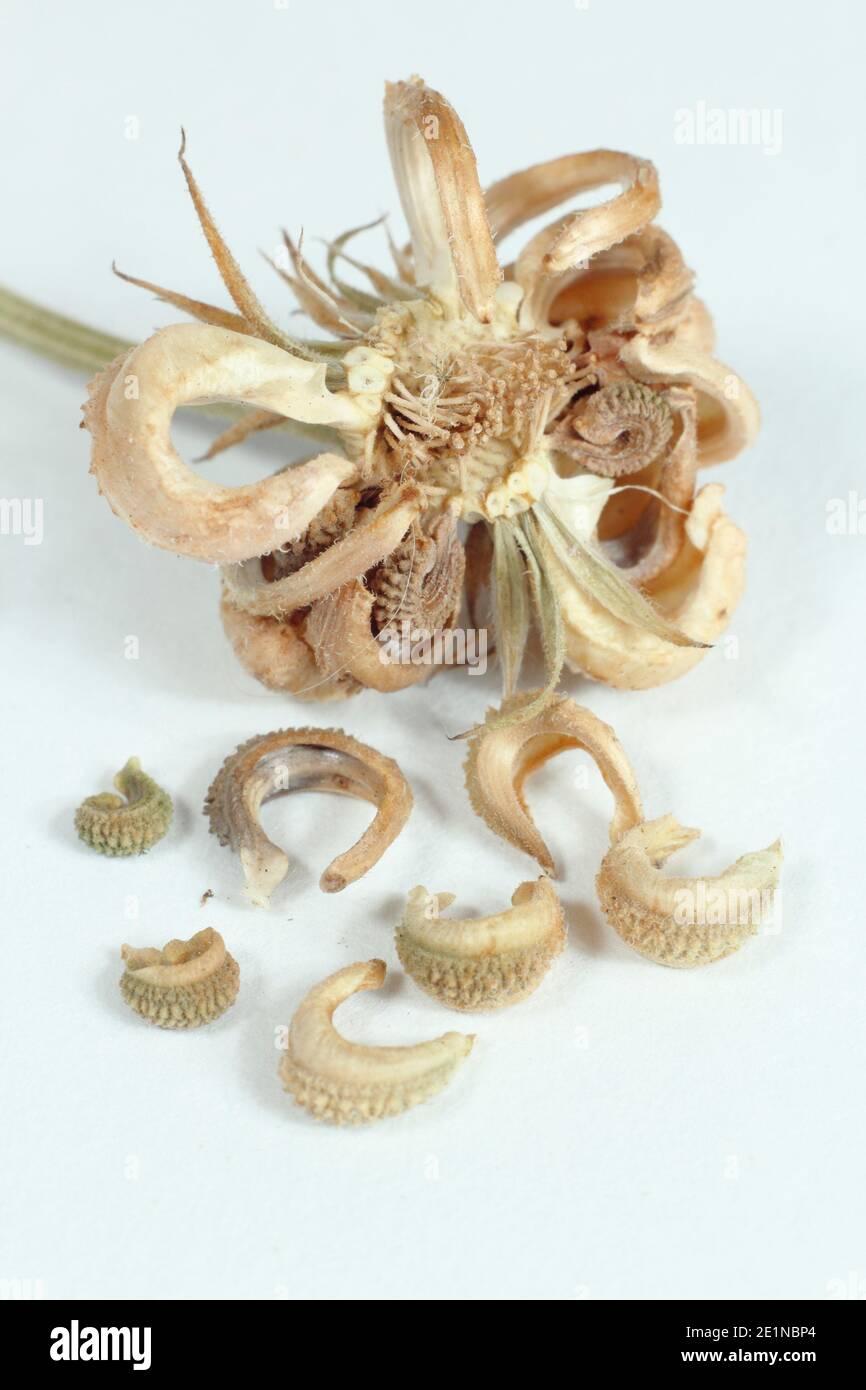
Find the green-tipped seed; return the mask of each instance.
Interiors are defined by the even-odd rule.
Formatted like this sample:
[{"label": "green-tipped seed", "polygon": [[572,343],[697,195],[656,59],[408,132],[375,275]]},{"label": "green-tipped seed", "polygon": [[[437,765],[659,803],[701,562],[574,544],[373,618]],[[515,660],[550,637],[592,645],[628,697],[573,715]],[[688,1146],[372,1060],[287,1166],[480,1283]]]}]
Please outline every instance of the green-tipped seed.
[{"label": "green-tipped seed", "polygon": [[138,758],[132,756],[114,778],[114,784],[122,796],[111,793],[101,793],[88,797],[75,812],[75,825],[79,838],[96,851],[108,856],[126,856],[145,853],[165,835],[172,820],[173,806],[171,798],[152,778],[142,771]]}]

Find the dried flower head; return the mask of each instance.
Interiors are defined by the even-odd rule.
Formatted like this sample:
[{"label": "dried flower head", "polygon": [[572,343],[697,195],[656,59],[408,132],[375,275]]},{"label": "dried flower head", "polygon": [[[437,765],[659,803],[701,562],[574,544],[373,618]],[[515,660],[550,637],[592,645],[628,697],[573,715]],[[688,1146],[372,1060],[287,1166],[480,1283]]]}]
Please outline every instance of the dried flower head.
[{"label": "dried flower head", "polygon": [[163,1028],[180,1029],[194,1028],[218,1018],[235,1002],[239,986],[239,966],[227,951],[222,936],[211,927],[192,935],[188,941],[172,940],[163,949],[122,946],[121,955],[126,968],[119,984],[125,1000],[133,1010],[149,1021]]},{"label": "dried flower head", "polygon": [[75,812],[75,826],[80,839],[98,852],[108,856],[126,856],[146,852],[166,834],[172,819],[173,807],[171,798],[152,778],[142,771],[138,758],[132,757],[115,776],[114,785],[122,795],[102,793],[89,796]]},{"label": "dried flower head", "polygon": [[[742,535],[721,512],[718,489],[694,495],[697,467],[730,458],[751,441],[758,426],[757,406],[743,382],[713,358],[713,325],[674,241],[652,223],[661,203],[655,167],[628,154],[599,150],[540,163],[482,189],[465,129],[447,100],[415,78],[386,87],[385,124],[392,164],[411,239],[405,249],[391,244],[395,270],[389,275],[351,253],[357,227],[330,243],[323,277],[288,235],[280,275],[327,338],[307,341],[284,332],[261,306],[219,232],[181,148],[181,165],[204,233],[235,307],[229,311],[135,279],[201,322],[167,328],[117,360],[93,382],[84,418],[93,435],[93,471],[112,508],[148,541],[224,567],[223,618],[240,660],[267,685],[309,698],[334,698],[368,686],[388,691],[424,678],[429,666],[387,667],[379,641],[401,618],[435,633],[454,621],[465,575],[461,527],[484,528],[492,543],[475,547],[476,561],[488,564],[506,695],[515,690],[530,622],[540,630],[548,667],[546,697],[555,689],[564,663],[630,689],[670,680],[694,664],[724,625],[742,589]],[[212,447],[211,454],[288,420],[326,445],[316,457],[246,487],[226,488],[195,478],[171,445],[171,416],[180,404],[218,400],[237,402],[247,411]],[[621,191],[595,207],[559,214],[503,269],[497,250],[503,237],[579,195],[613,182]],[[367,282],[348,280],[346,266]]]}]

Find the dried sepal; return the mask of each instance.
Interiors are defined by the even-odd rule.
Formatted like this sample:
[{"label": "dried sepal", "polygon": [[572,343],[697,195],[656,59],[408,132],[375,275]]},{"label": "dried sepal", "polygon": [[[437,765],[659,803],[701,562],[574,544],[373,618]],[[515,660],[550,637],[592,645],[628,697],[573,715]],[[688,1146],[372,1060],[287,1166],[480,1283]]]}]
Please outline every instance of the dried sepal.
[{"label": "dried sepal", "polygon": [[685,539],[673,564],[649,588],[654,609],[664,623],[687,637],[692,645],[675,645],[671,639],[637,623],[628,615],[620,616],[585,588],[572,582],[566,570],[553,561],[550,578],[559,596],[566,637],[568,667],[620,689],[643,689],[661,685],[684,674],[700,660],[704,650],[722,634],[742,594],[745,578],[746,537],[724,512],[721,501],[724,489],[718,483],[705,486],[696,496],[685,526]]},{"label": "dried sepal", "polygon": [[355,963],[332,974],[309,991],[294,1014],[289,1029],[286,1052],[278,1069],[284,1088],[312,1117],[339,1125],[357,1125],[399,1114],[429,1099],[443,1089],[472,1048],[475,1036],[449,1032],[433,1040],[409,1046],[371,1046],[349,1042],[333,1027],[333,1014],[340,1004],[359,991],[379,988],[384,982],[387,968],[382,960]]},{"label": "dried sepal", "polygon": [[355,418],[352,403],[327,391],[324,365],[304,362],[271,345],[215,327],[178,325],[160,331],[92,381],[84,420],[93,437],[91,470],[113,510],[150,543],[200,560],[228,563],[260,555],[301,533],[340,485],[355,473],[353,464],[334,454],[326,454],[251,485],[233,488],[210,483],[194,475],[178,456],[171,439],[171,420],[178,406],[214,399],[233,400],[315,423],[334,424]]},{"label": "dried sepal", "polygon": [[666,875],[661,867],[670,856],[702,833],[681,826],[671,814],[649,822],[642,822],[623,835],[606,854],[597,878],[597,889],[604,916],[623,939],[643,956],[663,965],[685,967],[713,962],[733,953],[768,920],[783,860],[780,840],[763,850],[742,856],[719,876],[710,878],[685,878]]},{"label": "dried sepal", "polygon": [[172,800],[168,793],[143,771],[137,757],[131,757],[115,777],[114,784],[120,794],[102,793],[88,797],[75,812],[75,827],[79,837],[88,846],[109,857],[120,857],[144,853],[164,837],[171,823],[173,812]]},{"label": "dried sepal", "polygon": [[266,908],[275,889],[284,879],[290,865],[287,855],[265,835],[260,822],[261,804],[279,793],[297,791],[323,791],[352,796],[371,802],[377,809],[375,819],[353,847],[333,860],[320,877],[320,889],[336,893],[362,876],[375,864],[402,829],[412,809],[412,793],[396,762],[337,729],[293,728],[257,736],[240,745],[225,761],[207,793],[204,808],[213,833],[240,856],[250,903]]},{"label": "dried sepal", "polygon": [[520,884],[512,896],[510,908],[491,916],[465,919],[442,918],[440,914],[455,898],[451,893],[430,894],[423,886],[412,889],[396,936],[397,953],[404,968],[420,988],[446,1006],[465,1011],[497,1009],[523,1000],[537,988],[556,956],[562,951],[567,936],[563,911],[549,878]]},{"label": "dried sepal", "polygon": [[[582,749],[591,755],[614,798],[615,812],[609,828],[612,843],[643,818],[641,800],[633,769],[612,728],[587,709],[564,697],[554,700],[528,720],[519,719],[521,704],[533,702],[536,692],[524,692],[503,703],[501,710],[489,710],[486,723],[471,735],[465,765],[466,786],[474,810],[495,834],[531,856],[551,875],[556,874],[553,858],[537,829],[525,802],[524,785],[528,776],[558,753],[568,749]],[[514,722],[504,723],[501,714],[516,716]]]},{"label": "dried sepal", "polygon": [[239,966],[227,950],[222,936],[211,927],[192,935],[188,941],[173,939],[163,949],[122,946],[121,955],[126,967],[119,984],[125,1001],[139,1016],[160,1027],[170,1029],[189,1029],[211,1022],[223,1014],[235,1001],[239,987]]}]

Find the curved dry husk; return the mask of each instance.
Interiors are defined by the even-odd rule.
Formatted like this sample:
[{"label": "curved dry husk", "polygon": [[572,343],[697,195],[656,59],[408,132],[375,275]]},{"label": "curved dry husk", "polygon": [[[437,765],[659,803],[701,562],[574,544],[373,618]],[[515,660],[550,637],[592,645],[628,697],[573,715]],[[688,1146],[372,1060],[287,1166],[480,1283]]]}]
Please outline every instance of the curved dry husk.
[{"label": "curved dry husk", "polygon": [[289,867],[288,856],[265,835],[258,816],[262,802],[281,792],[324,791],[357,797],[377,805],[376,818],[353,847],[336,858],[323,872],[319,884],[324,892],[338,892],[367,872],[399,834],[412,808],[412,793],[396,762],[337,729],[300,728],[281,730],[255,737],[240,745],[225,761],[207,793],[204,809],[213,833],[240,856],[250,902],[256,906],[268,906],[273,891],[284,879]]},{"label": "curved dry husk", "polygon": [[536,989],[566,942],[566,931],[563,910],[549,879],[541,878],[536,882],[521,883],[512,896],[512,907],[489,917],[466,919],[442,918],[439,913],[453,901],[452,893],[432,895],[423,887],[413,888],[396,935],[397,953],[405,970],[425,992],[450,1008],[466,1011],[497,1009],[521,1001]]},{"label": "curved dry husk", "polygon": [[697,645],[677,646],[619,617],[586,592],[569,583],[565,572],[553,556],[550,575],[559,599],[565,631],[566,661],[570,668],[621,689],[647,689],[679,677],[692,668],[725,629],[744,589],[746,540],[742,531],[726,516],[721,503],[723,487],[713,483],[699,491],[685,525],[685,542],[672,566],[651,585],[650,594],[658,611]]},{"label": "curved dry husk", "polygon": [[145,853],[165,835],[171,823],[173,812],[172,799],[152,778],[142,771],[138,758],[132,757],[115,776],[113,783],[122,796],[106,793],[96,794],[87,798],[75,812],[75,827],[80,839],[90,847],[107,856],[114,857]]},{"label": "curved dry husk", "polygon": [[439,1093],[472,1049],[474,1036],[449,1032],[433,1040],[411,1046],[376,1047],[350,1043],[333,1027],[332,1016],[339,1005],[359,990],[380,988],[387,972],[382,960],[371,960],[341,969],[311,989],[295,1012],[289,1031],[287,1051],[278,1068],[284,1087],[298,1103],[316,1118],[338,1124],[356,1125],[399,1114]]},{"label": "curved dry husk", "polygon": [[171,940],[163,949],[122,946],[121,955],[126,968],[119,984],[125,1000],[134,1011],[150,1022],[167,1029],[190,1029],[215,1020],[235,1002],[239,986],[239,966],[227,951],[222,936],[211,927],[197,933],[187,941]]},{"label": "curved dry husk", "polygon": [[733,953],[751,936],[756,934],[776,906],[774,897],[783,858],[780,840],[759,852],[744,855],[720,875],[712,878],[685,878],[665,875],[660,867],[675,852],[700,835],[700,831],[682,827],[672,815],[634,826],[607,852],[597,878],[597,888],[604,915],[624,941],[649,959],[668,966],[685,967],[713,962]]},{"label": "curved dry husk", "polygon": [[[641,800],[634,773],[613,729],[587,709],[562,696],[527,719],[520,718],[522,706],[536,699],[534,691],[506,700],[500,710],[488,710],[487,722],[471,735],[465,766],[466,784],[472,806],[494,833],[535,858],[548,873],[555,874],[554,862],[529,813],[523,791],[526,778],[555,754],[568,749],[583,749],[591,755],[615,799],[615,812],[609,829],[612,843],[643,818]],[[503,716],[515,718],[515,722],[503,722]]]}]

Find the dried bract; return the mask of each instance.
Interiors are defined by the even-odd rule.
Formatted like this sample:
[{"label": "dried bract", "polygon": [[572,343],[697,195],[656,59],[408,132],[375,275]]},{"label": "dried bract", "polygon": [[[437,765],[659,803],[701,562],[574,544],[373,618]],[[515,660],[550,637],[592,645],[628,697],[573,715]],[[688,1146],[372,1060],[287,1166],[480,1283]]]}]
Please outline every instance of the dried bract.
[{"label": "dried bract", "polygon": [[521,718],[522,706],[534,700],[533,692],[513,697],[498,710],[488,711],[487,722],[471,735],[465,765],[466,783],[472,805],[493,832],[536,859],[549,874],[556,873],[553,860],[528,811],[524,795],[525,778],[556,754],[568,749],[582,749],[591,755],[614,797],[615,809],[610,827],[611,843],[643,819],[640,796],[633,770],[612,728],[585,708],[562,696],[527,718]]},{"label": "dried bract", "polygon": [[285,1090],[316,1118],[338,1124],[359,1124],[398,1114],[440,1092],[472,1049],[475,1036],[449,1032],[435,1039],[412,1046],[367,1046],[346,1041],[335,1029],[331,1020],[337,1007],[357,991],[380,988],[387,972],[382,960],[372,960],[343,968],[312,988],[295,1012],[289,1030],[287,1051],[278,1068]]},{"label": "dried bract", "polygon": [[403,828],[412,808],[412,793],[397,764],[374,749],[335,729],[298,728],[281,730],[249,739],[227,758],[207,793],[204,810],[221,844],[230,846],[240,856],[250,902],[256,906],[268,906],[274,889],[282,882],[289,868],[289,857],[264,834],[259,817],[261,803],[282,792],[323,791],[357,797],[375,804],[378,810],[372,823],[353,847],[335,859],[321,875],[320,886],[324,892],[338,892],[369,871]]},{"label": "dried bract", "polygon": [[133,1010],[150,1022],[167,1029],[189,1029],[213,1021],[235,1003],[239,987],[239,967],[227,950],[220,934],[212,928],[207,928],[193,935],[188,941],[172,940],[162,949],[122,946],[121,955],[126,968],[119,984],[125,1000]]},{"label": "dried bract", "polygon": [[127,856],[146,852],[166,834],[172,819],[173,807],[171,798],[152,778],[142,771],[138,758],[132,757],[115,776],[114,785],[121,794],[101,793],[88,797],[75,812],[75,825],[79,838],[90,847],[107,856]]},{"label": "dried bract", "polygon": [[682,827],[671,814],[633,827],[616,842],[604,858],[596,881],[599,899],[606,918],[623,939],[641,954],[662,965],[684,967],[714,962],[734,952],[772,918],[782,858],[780,840],[763,850],[743,856],[720,875],[712,878],[685,878],[666,875],[660,868],[672,854],[700,835],[700,831]]},{"label": "dried bract", "polygon": [[513,894],[511,908],[489,917],[456,920],[439,916],[455,898],[451,893],[430,894],[424,887],[413,888],[396,935],[397,952],[405,970],[423,990],[447,1006],[463,1011],[494,1010],[520,1001],[535,990],[566,942],[564,913],[549,879],[541,878],[536,882],[522,883]]}]

